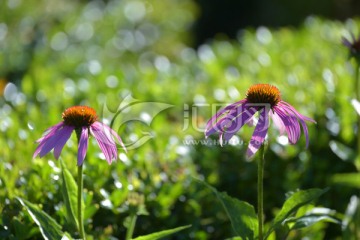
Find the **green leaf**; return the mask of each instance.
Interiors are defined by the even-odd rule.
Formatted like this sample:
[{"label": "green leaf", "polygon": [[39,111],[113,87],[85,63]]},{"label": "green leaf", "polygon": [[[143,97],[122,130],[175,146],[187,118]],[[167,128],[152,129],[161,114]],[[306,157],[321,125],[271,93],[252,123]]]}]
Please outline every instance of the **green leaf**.
[{"label": "green leaf", "polygon": [[207,187],[213,191],[221,203],[227,214],[231,222],[234,232],[243,239],[253,239],[257,237],[258,233],[258,227],[257,216],[255,212],[254,207],[248,203],[231,197],[225,193],[218,192],[217,190],[201,180],[197,180]]},{"label": "green leaf", "polygon": [[180,231],[185,229],[191,227],[191,225],[186,225],[188,226],[183,226],[172,229],[165,230],[158,232],[143,236],[138,237],[132,240],[155,240],[163,238]]},{"label": "green leaf", "polygon": [[315,214],[309,214],[311,215],[302,216],[298,218],[287,219],[285,222],[286,223],[291,224],[291,230],[299,229],[301,228],[308,227],[318,222],[323,221],[330,222],[338,224],[341,224],[341,222],[337,219],[331,216],[325,214],[321,215]]},{"label": "green leaf", "polygon": [[332,180],[334,183],[356,188],[360,189],[360,173],[345,173],[341,174],[337,174],[333,175]]},{"label": "green leaf", "polygon": [[60,239],[61,239],[64,234],[61,230],[61,226],[52,218],[46,213],[42,211],[39,207],[21,198],[17,197],[17,199],[27,210],[29,214],[34,221],[38,226],[42,235],[43,236],[45,240]]},{"label": "green leaf", "polygon": [[62,192],[66,208],[67,218],[70,223],[74,225],[76,229],[78,225],[77,216],[78,211],[77,206],[77,194],[78,188],[76,183],[73,177],[70,172],[66,168],[62,160],[60,159],[62,171]]},{"label": "green leaf", "polygon": [[275,218],[272,224],[267,232],[265,236],[265,239],[270,235],[272,231],[273,231],[282,225],[284,221],[285,220],[292,214],[296,212],[299,208],[309,203],[320,196],[327,191],[329,190],[327,189],[311,189],[307,190],[300,190],[292,194],[284,203],[282,208]]}]

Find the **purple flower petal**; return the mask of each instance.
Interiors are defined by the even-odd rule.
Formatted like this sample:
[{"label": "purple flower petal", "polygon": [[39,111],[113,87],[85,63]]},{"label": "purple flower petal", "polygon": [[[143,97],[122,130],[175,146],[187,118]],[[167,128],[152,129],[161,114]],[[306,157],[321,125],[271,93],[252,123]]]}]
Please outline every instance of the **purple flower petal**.
[{"label": "purple flower petal", "polygon": [[[126,153],[127,152],[126,148],[122,140],[118,134],[112,129],[108,126],[104,124],[99,122],[96,122],[92,125],[96,124],[95,125],[100,128],[104,128],[107,130],[104,132],[110,132],[113,137],[118,140],[118,141],[120,145],[123,149]],[[113,140],[113,139],[110,135],[111,140]]]},{"label": "purple flower petal", "polygon": [[281,106],[285,106],[284,105],[292,111],[298,118],[303,120],[305,121],[309,121],[315,123],[316,123],[316,121],[299,113],[293,106],[288,103],[284,101],[282,101],[278,104]]},{"label": "purple flower petal", "polygon": [[95,138],[101,150],[104,154],[105,157],[108,162],[111,161],[111,150],[109,150],[107,145],[101,140],[103,137],[101,133],[101,131],[97,130],[94,126],[90,126],[90,132]]},{"label": "purple flower petal", "polygon": [[116,145],[110,133],[106,127],[105,129],[102,125],[97,122],[96,122],[90,126],[90,132],[95,138],[100,148],[104,154],[106,159],[107,160],[110,165],[112,161],[112,160],[117,158],[117,150]]},{"label": "purple flower petal", "polygon": [[112,129],[109,127],[109,129],[114,137],[118,140],[120,145],[123,149],[126,153],[127,151],[127,150],[122,140],[118,134]]},{"label": "purple flower petal", "polygon": [[65,144],[70,137],[74,128],[69,126],[64,126],[66,127],[66,131],[64,131],[63,135],[61,135],[55,147],[54,148],[54,155],[56,159],[58,159],[63,148]]},{"label": "purple flower petal", "polygon": [[61,122],[51,127],[49,127],[46,131],[45,129],[45,134],[39,139],[35,141],[38,143],[39,143],[47,139],[53,135],[57,130],[64,126],[64,122]]},{"label": "purple flower petal", "polygon": [[[55,134],[57,130],[63,126],[63,122],[61,122],[51,127],[46,130],[42,137],[35,141],[40,144],[37,148],[37,150],[40,146],[45,144],[46,140]],[[35,151],[34,156],[36,152],[37,151]]]},{"label": "purple flower petal", "polygon": [[71,126],[64,125],[61,129],[57,129],[55,133],[50,137],[45,140],[42,140],[46,143],[42,146],[41,152],[40,150],[39,156],[42,157],[52,150],[52,149],[56,147],[62,135],[67,134],[73,130],[75,128]]},{"label": "purple flower petal", "polygon": [[[237,107],[242,105],[247,100],[242,100],[235,103],[229,105],[224,108],[219,110],[207,123],[205,130],[205,136],[207,137],[212,134],[216,132],[220,128],[216,127],[223,121],[224,117],[225,116],[229,115],[231,112],[236,114],[237,115],[236,113],[239,109]],[[229,112],[225,114],[224,115],[225,112]],[[237,113],[240,114],[240,112]]]},{"label": "purple flower petal", "polygon": [[[316,123],[316,121],[312,119],[302,115],[295,110],[291,105],[283,101],[280,104],[281,107],[289,113],[292,114],[297,117],[300,122],[303,129],[306,141],[306,149],[308,146],[309,142],[308,129],[306,124],[305,121],[308,121]],[[301,134],[300,132],[299,135]]]},{"label": "purple flower petal", "polygon": [[258,150],[263,143],[265,139],[269,126],[269,109],[265,108],[263,108],[260,113],[259,121],[258,122],[256,126],[253,134],[250,141],[249,146],[247,150],[247,155],[249,158],[253,156]]},{"label": "purple flower petal", "polygon": [[88,147],[88,127],[82,127],[81,134],[78,146],[78,163],[77,161],[78,166],[80,166],[82,165],[86,155]]},{"label": "purple flower petal", "polygon": [[222,114],[221,118],[209,128],[205,128],[205,136],[207,137],[212,134],[217,132],[221,133],[226,132],[228,128],[232,126],[234,121],[236,121],[239,116],[243,116],[240,120],[245,119],[243,123],[239,121],[240,127],[245,123],[251,119],[247,117],[253,115],[252,110],[248,110],[251,108],[248,106],[246,106],[246,101],[243,101],[243,104],[234,107],[224,114]]},{"label": "purple flower petal", "polygon": [[295,144],[298,140],[300,136],[301,132],[301,131],[297,118],[291,114],[290,115],[282,108],[277,106],[273,108],[275,109],[274,110],[278,116],[279,116],[283,123],[288,136],[289,141],[291,144]]},{"label": "purple flower petal", "polygon": [[244,106],[245,109],[244,110],[240,115],[235,117],[236,118],[232,119],[231,125],[226,129],[224,131],[222,134],[223,135],[223,139],[226,141],[230,140],[233,135],[235,135],[236,131],[237,133],[241,127],[246,123],[251,120],[253,116],[258,110],[257,108],[253,107],[248,107]]}]

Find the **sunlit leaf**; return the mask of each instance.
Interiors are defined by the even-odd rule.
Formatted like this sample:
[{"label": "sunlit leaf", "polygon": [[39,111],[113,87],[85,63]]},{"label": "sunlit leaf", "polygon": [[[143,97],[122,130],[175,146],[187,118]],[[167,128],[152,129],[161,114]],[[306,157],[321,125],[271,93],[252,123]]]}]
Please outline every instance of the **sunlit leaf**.
[{"label": "sunlit leaf", "polygon": [[232,227],[236,234],[244,239],[255,239],[258,233],[258,227],[257,216],[255,212],[254,207],[248,203],[231,197],[225,193],[218,192],[217,190],[206,183],[202,181],[199,181],[214,192],[218,199],[221,203],[227,214],[231,222]]},{"label": "sunlit leaf", "polygon": [[52,218],[46,213],[42,211],[39,207],[21,198],[17,197],[18,201],[26,208],[29,214],[39,228],[41,233],[45,240],[61,239],[62,238],[64,234],[61,230],[61,226]]},{"label": "sunlit leaf", "polygon": [[278,214],[276,216],[272,224],[267,232],[265,236],[265,239],[269,236],[272,231],[281,226],[288,217],[296,212],[300,207],[310,203],[312,201],[320,196],[327,191],[329,190],[327,189],[311,189],[307,190],[301,190],[294,193],[286,200]]},{"label": "sunlit leaf", "polygon": [[171,235],[175,233],[185,229],[191,227],[191,225],[187,225],[187,226],[178,227],[173,229],[165,230],[158,232],[143,236],[138,237],[133,240],[155,240],[163,238]]},{"label": "sunlit leaf", "polygon": [[299,218],[288,220],[290,221],[286,221],[286,223],[293,223],[291,227],[291,230],[299,229],[301,228],[308,227],[318,222],[323,221],[330,222],[338,224],[342,223],[337,219],[333,217],[326,215],[306,215],[308,216],[303,216]]},{"label": "sunlit leaf", "polygon": [[341,222],[336,215],[336,211],[331,209],[325,208],[319,208],[315,207],[308,211],[303,215],[299,217],[291,217],[283,221],[287,224],[289,225],[291,230],[307,227],[308,227],[318,222],[322,221],[329,222],[337,224],[341,224]]}]

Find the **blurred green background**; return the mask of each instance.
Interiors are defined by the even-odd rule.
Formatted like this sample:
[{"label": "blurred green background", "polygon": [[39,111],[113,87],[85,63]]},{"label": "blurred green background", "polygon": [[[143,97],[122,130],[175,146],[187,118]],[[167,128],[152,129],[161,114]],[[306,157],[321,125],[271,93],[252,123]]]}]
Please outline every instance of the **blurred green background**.
[{"label": "blurred green background", "polygon": [[[148,125],[141,121],[130,121],[116,129],[126,144],[136,142],[148,134],[151,138],[126,154],[120,151],[120,160],[110,166],[104,160],[95,142],[91,141],[86,160],[84,186],[87,191],[86,232],[94,239],[124,239],[126,228],[122,225],[127,215],[126,199],[130,191],[143,194],[149,215],[139,217],[135,230],[136,236],[188,224],[193,226],[177,234],[171,239],[224,239],[234,236],[228,218],[214,195],[194,181],[193,177],[203,179],[220,191],[256,205],[256,162],[245,160],[246,144],[221,146],[190,142],[204,139],[204,133],[199,131],[213,113],[207,104],[226,104],[242,99],[248,87],[256,83],[268,83],[276,85],[282,93],[283,99],[293,105],[299,112],[316,120],[318,124],[309,124],[310,146],[306,150],[304,136],[293,146],[285,144],[275,128],[269,131],[269,149],[266,155],[264,188],[266,220],[270,219],[283,203],[287,192],[299,189],[331,187],[329,191],[317,201],[318,206],[334,209],[342,219],[352,196],[357,196],[359,185],[355,182],[346,183],[335,174],[357,172],[354,164],[356,140],[356,114],[350,102],[353,97],[353,64],[348,58],[348,51],[341,43],[341,36],[349,36],[350,31],[358,32],[359,19],[352,18],[342,21],[330,20],[317,16],[302,18],[296,26],[284,26],[285,20],[274,27],[261,26],[257,23],[237,26],[239,31],[218,35],[212,40],[205,40],[212,36],[200,27],[205,11],[200,1],[182,0],[65,1],[3,0],[0,4],[0,208],[0,239],[41,239],[40,233],[29,216],[14,197],[19,196],[39,205],[68,231],[64,205],[61,193],[60,164],[50,153],[41,159],[32,159],[37,140],[47,128],[60,122],[62,110],[74,105],[89,105],[97,110],[101,118],[110,119],[103,111],[105,105],[113,111],[129,96],[141,102],[157,102],[173,105],[160,113]],[[292,233],[288,239],[300,239],[305,236],[311,239],[341,239],[347,230],[336,224],[321,223]],[[74,134],[60,156],[72,173],[76,176],[76,140]],[[238,135],[238,141],[248,142],[254,129],[245,126]],[[136,112],[143,121],[151,109]],[[127,111],[117,117],[126,119]],[[185,121],[190,119],[190,125],[186,127]]]}]

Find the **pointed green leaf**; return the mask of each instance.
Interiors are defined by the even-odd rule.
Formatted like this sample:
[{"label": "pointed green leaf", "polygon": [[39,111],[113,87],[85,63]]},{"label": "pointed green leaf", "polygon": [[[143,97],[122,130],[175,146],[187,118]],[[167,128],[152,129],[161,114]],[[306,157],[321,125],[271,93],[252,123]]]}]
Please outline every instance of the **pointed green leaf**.
[{"label": "pointed green leaf", "polygon": [[295,213],[299,208],[309,203],[320,196],[327,191],[329,190],[327,189],[311,189],[307,190],[301,190],[294,193],[286,200],[282,207],[282,208],[275,218],[271,226],[267,232],[265,236],[265,239],[269,236],[271,232],[282,225],[284,221],[285,220],[291,215]]},{"label": "pointed green leaf", "polygon": [[66,168],[61,159],[60,159],[62,171],[62,191],[64,202],[66,207],[67,219],[72,223],[76,229],[78,225],[77,218],[78,209],[77,211],[77,194],[78,188],[76,183],[73,177],[70,172]]},{"label": "pointed green leaf", "polygon": [[243,239],[247,239],[251,240],[256,238],[258,233],[258,227],[257,216],[255,212],[254,207],[248,203],[231,197],[224,193],[219,192],[214,188],[204,182],[199,180],[201,183],[213,191],[221,203],[227,214],[231,222],[234,232]]},{"label": "pointed green leaf", "polygon": [[299,229],[301,228],[308,227],[318,222],[323,221],[339,224],[341,224],[341,221],[331,216],[325,214],[321,215],[316,214],[312,214],[310,215],[302,216],[298,218],[295,218],[286,220],[286,223],[291,224],[291,230]]},{"label": "pointed green leaf", "polygon": [[188,226],[184,226],[178,227],[173,229],[165,230],[158,232],[143,236],[138,237],[132,240],[155,240],[163,238],[168,236],[185,229],[191,227],[191,225],[186,225]]},{"label": "pointed green leaf", "polygon": [[17,197],[18,201],[25,207],[31,217],[38,226],[42,235],[43,236],[45,240],[60,239],[61,239],[64,234],[61,230],[61,226],[52,218],[46,213],[42,211],[39,207],[21,198]]}]

